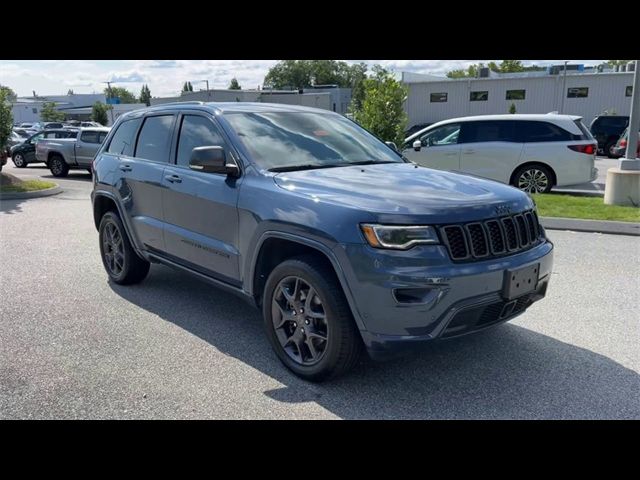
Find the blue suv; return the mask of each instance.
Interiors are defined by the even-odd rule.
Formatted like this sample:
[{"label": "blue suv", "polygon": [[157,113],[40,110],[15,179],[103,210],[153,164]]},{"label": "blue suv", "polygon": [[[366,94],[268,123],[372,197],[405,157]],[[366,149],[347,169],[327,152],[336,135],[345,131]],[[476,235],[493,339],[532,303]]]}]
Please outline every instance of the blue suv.
[{"label": "blue suv", "polygon": [[262,310],[267,335],[279,359],[296,374],[313,382],[334,377],[351,369],[364,349],[374,360],[389,357],[408,346],[468,334],[513,318],[545,295],[551,274],[553,245],[546,238],[530,196],[512,187],[472,176],[429,169],[410,163],[397,151],[345,117],[325,110],[263,103],[216,103],[184,102],[151,107],[120,116],[94,160],[92,203],[103,264],[111,281],[122,285],[142,282],[154,262],[182,270],[240,296]]}]

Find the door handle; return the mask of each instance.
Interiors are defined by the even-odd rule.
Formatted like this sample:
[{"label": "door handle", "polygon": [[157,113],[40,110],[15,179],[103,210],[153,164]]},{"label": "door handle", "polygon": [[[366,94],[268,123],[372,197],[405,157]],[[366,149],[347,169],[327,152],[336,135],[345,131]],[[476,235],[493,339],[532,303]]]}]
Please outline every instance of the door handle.
[{"label": "door handle", "polygon": [[120,166],[120,170],[125,172],[133,170],[132,169],[132,167],[130,165],[126,164]]},{"label": "door handle", "polygon": [[181,177],[177,175],[167,175],[163,178],[169,182],[174,183],[181,183],[182,181]]},{"label": "door handle", "polygon": [[476,151],[472,149],[468,149],[463,151],[464,154],[472,154],[476,153]]}]

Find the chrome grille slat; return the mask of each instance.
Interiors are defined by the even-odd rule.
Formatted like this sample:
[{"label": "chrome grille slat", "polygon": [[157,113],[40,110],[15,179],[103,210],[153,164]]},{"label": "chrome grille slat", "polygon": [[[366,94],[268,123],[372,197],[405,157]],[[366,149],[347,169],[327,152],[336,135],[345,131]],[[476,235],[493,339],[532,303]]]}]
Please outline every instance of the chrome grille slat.
[{"label": "chrome grille slat", "polygon": [[491,219],[479,222],[472,222],[454,225],[445,225],[440,228],[440,232],[451,257],[453,261],[478,260],[496,256],[503,256],[523,251],[536,245],[543,234],[536,212],[532,210],[504,217]]}]

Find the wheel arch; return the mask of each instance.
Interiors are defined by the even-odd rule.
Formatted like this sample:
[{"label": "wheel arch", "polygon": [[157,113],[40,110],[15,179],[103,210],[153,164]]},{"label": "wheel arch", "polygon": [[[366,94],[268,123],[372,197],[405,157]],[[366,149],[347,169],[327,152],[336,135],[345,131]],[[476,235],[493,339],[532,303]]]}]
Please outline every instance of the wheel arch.
[{"label": "wheel arch", "polygon": [[119,215],[132,246],[138,255],[146,259],[146,256],[141,253],[140,243],[138,241],[137,237],[133,234],[133,230],[126,215],[125,210],[116,197],[111,192],[97,191],[92,194],[94,225],[98,231],[100,224],[103,215],[109,211],[114,211]]},{"label": "wheel arch", "polygon": [[549,165],[543,162],[537,161],[530,161],[519,165],[514,169],[511,175],[509,180],[509,184],[513,186],[516,178],[516,174],[522,169],[526,167],[541,166],[549,170],[551,177],[552,187],[557,185],[557,175],[554,169]]}]

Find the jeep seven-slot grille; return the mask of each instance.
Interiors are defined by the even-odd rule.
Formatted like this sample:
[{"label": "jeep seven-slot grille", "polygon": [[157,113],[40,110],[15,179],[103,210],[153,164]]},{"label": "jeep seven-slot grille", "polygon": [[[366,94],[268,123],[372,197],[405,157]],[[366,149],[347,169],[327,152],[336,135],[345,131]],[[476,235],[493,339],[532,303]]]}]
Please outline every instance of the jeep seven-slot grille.
[{"label": "jeep seven-slot grille", "polygon": [[458,225],[449,225],[441,227],[441,233],[452,259],[456,261],[482,259],[494,256],[499,256],[519,252],[531,247],[540,241],[542,234],[535,211],[528,211],[515,215],[478,222],[474,222]]}]

